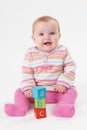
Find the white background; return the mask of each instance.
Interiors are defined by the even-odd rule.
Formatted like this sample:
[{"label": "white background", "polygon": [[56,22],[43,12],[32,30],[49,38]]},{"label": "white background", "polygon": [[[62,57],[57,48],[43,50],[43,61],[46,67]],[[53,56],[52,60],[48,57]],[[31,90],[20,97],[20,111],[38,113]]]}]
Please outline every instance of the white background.
[{"label": "white background", "polygon": [[[12,130],[19,129],[23,130],[28,129],[34,130],[37,129],[44,129],[49,130],[47,129],[76,130],[82,128],[87,128],[86,119],[87,121],[87,65],[87,58],[86,60],[87,54],[87,0],[32,0],[0,0],[0,129],[5,129],[9,128],[9,130],[14,129]],[[4,112],[4,104],[8,102],[13,102],[14,94],[15,90],[20,86],[21,76],[21,69],[22,61],[26,50],[29,47],[33,46],[34,44],[31,38],[32,33],[31,33],[33,21],[38,17],[44,15],[49,15],[59,20],[61,31],[61,35],[60,44],[67,46],[69,50],[77,65],[76,78],[76,85],[78,93],[78,97],[76,103],[76,113],[74,117],[69,119],[65,118],[54,117],[52,114],[52,111],[55,105],[47,105],[47,118],[37,120],[34,115],[33,110],[33,109],[24,117],[8,117]]]}]

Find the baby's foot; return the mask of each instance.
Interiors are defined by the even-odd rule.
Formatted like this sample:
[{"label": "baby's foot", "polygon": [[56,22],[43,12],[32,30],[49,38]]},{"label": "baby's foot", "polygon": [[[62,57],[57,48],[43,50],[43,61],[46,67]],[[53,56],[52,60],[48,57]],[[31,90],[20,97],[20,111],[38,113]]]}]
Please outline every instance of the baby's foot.
[{"label": "baby's foot", "polygon": [[69,104],[58,104],[55,108],[53,113],[55,116],[64,117],[72,117],[74,115],[75,111],[75,109],[73,105]]},{"label": "baby's foot", "polygon": [[26,110],[25,110],[19,106],[14,104],[12,104],[8,103],[10,104],[5,104],[4,108],[5,112],[8,116],[22,116],[26,115]]}]

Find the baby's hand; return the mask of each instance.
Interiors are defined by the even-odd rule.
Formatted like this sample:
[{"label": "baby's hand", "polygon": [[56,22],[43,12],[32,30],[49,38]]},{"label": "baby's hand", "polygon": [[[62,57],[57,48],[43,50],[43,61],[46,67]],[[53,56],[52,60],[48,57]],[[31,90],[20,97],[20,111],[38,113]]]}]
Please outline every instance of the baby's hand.
[{"label": "baby's hand", "polygon": [[31,98],[32,96],[32,90],[30,89],[29,90],[25,90],[24,93],[24,94],[26,97]]},{"label": "baby's hand", "polygon": [[55,91],[62,93],[66,92],[67,89],[68,88],[63,85],[57,85],[55,89]]}]

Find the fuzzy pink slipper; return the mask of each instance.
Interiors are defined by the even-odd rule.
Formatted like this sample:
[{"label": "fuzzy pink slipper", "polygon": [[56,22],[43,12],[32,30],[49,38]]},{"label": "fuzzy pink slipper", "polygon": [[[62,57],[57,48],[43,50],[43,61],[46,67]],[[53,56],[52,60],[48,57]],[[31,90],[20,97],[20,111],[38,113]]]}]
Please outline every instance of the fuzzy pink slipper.
[{"label": "fuzzy pink slipper", "polygon": [[73,105],[69,104],[57,104],[57,105],[54,110],[53,113],[55,116],[62,117],[72,117],[74,115],[75,111],[75,109]]},{"label": "fuzzy pink slipper", "polygon": [[25,110],[19,106],[14,104],[12,104],[8,103],[10,104],[5,104],[4,108],[5,112],[8,116],[25,116],[26,114],[26,110]]}]

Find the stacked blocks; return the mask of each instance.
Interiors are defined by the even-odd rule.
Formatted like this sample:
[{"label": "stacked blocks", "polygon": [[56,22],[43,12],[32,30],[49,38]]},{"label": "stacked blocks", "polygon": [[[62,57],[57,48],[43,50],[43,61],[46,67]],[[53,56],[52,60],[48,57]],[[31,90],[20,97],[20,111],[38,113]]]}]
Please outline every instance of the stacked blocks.
[{"label": "stacked blocks", "polygon": [[45,118],[46,116],[46,99],[45,101],[46,95],[46,88],[43,86],[37,86],[33,88],[32,89],[32,93],[34,100],[34,109],[35,115],[37,119],[41,118]]}]

